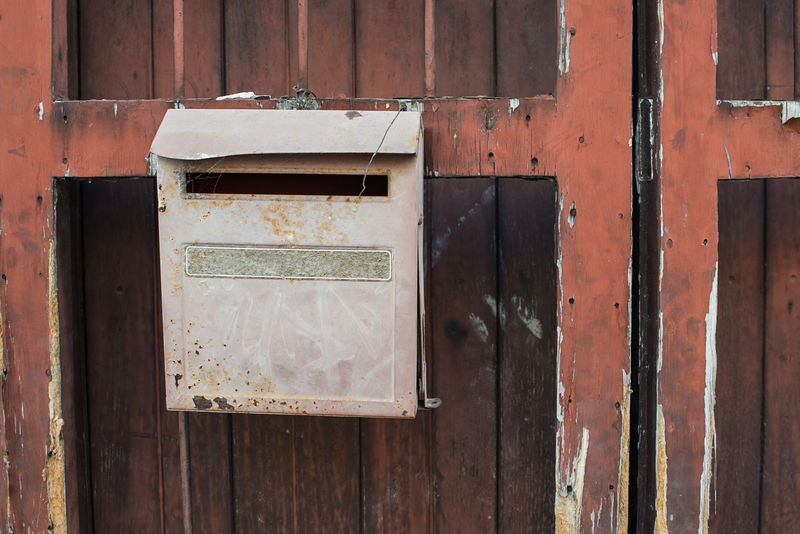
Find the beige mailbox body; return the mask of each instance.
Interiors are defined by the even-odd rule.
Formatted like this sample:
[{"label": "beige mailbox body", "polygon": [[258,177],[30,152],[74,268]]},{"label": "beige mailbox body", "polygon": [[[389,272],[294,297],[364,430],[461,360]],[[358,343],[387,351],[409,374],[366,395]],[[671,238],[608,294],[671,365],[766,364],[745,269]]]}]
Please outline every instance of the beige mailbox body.
[{"label": "beige mailbox body", "polygon": [[[417,404],[418,269],[421,237],[422,155],[422,126],[419,112],[216,110],[169,110],[150,148],[157,163],[159,229],[167,409],[354,416],[415,417]],[[380,145],[368,172],[368,180],[362,180],[371,158]]]}]

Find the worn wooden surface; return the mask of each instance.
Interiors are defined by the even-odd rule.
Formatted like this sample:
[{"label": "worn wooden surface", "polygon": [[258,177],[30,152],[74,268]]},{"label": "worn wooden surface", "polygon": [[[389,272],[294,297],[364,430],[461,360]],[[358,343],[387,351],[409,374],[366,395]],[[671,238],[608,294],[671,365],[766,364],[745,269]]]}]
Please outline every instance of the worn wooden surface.
[{"label": "worn wooden surface", "polygon": [[[433,180],[428,186],[431,221],[430,333],[436,358],[431,369],[433,392],[446,400],[436,412],[421,412],[416,421],[372,420],[206,414],[190,414],[189,429],[192,523],[195,532],[291,531],[296,532],[426,532],[490,532],[554,525],[552,488],[556,364],[555,355],[555,184],[551,181],[481,178]],[[152,179],[83,183],[84,196],[84,263],[102,255],[114,261],[94,261],[85,276],[86,316],[82,320],[88,334],[86,361],[91,471],[85,475],[94,489],[90,502],[95,531],[156,531],[162,516],[168,532],[176,528],[167,497],[180,494],[173,467],[179,463],[177,447],[154,428],[157,418],[142,416],[158,409],[155,339],[152,304],[156,285],[152,257],[154,244]],[[159,438],[164,462],[158,462]],[[145,431],[135,426],[148,421]],[[158,492],[159,468],[163,487]],[[164,466],[173,466],[171,477]]]}]

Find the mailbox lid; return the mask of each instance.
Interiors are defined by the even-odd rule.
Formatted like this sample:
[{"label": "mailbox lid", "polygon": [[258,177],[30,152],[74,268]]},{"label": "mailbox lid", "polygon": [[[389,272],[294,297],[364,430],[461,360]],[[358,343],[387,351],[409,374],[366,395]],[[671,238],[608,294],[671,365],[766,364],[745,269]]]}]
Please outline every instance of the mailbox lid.
[{"label": "mailbox lid", "polygon": [[380,144],[379,154],[415,154],[419,145],[422,125],[420,112],[311,110],[217,110],[173,109],[167,112],[151,146],[151,152],[157,156],[181,160],[196,160],[240,155],[271,154],[373,154]]}]

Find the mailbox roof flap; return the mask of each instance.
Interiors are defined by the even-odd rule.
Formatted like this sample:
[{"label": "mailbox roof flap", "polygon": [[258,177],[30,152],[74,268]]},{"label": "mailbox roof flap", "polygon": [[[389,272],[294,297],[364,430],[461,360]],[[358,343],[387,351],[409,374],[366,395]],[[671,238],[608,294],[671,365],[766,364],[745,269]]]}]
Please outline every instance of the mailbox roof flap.
[{"label": "mailbox roof flap", "polygon": [[168,110],[151,145],[151,152],[161,157],[183,160],[195,160],[238,155],[269,154],[374,153],[380,145],[380,154],[416,154],[422,125],[420,113],[408,111],[401,112],[391,111],[277,110],[201,110],[173,109]]}]

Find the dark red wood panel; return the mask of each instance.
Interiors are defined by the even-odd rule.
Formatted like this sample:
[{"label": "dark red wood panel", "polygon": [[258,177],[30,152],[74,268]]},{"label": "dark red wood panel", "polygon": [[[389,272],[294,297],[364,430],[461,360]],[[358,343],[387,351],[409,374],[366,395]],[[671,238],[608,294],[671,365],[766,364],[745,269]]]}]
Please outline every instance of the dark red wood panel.
[{"label": "dark red wood panel", "polygon": [[717,32],[718,54],[717,81],[717,99],[761,99],[766,97],[765,85],[766,81],[765,32],[765,0],[719,0],[717,6]]},{"label": "dark red wood panel", "polygon": [[557,379],[556,338],[555,208],[556,184],[551,180],[498,179],[498,257],[500,328],[498,337],[499,437],[498,450],[499,522],[500,532],[554,532],[555,461],[552,451],[555,440],[556,383]]},{"label": "dark red wood panel", "polygon": [[424,0],[389,0],[378,2],[355,0],[356,85],[353,96],[362,97],[422,97],[425,92],[424,82],[425,76],[424,59],[425,51],[424,28]]},{"label": "dark red wood panel", "polygon": [[429,510],[431,490],[430,467],[430,433],[431,411],[420,411],[414,421],[362,419],[361,448],[362,503],[363,527],[362,532],[378,533],[413,532],[427,532],[429,527]]},{"label": "dark red wood panel", "polygon": [[237,532],[293,532],[294,527],[293,446],[293,418],[289,416],[235,415],[232,420],[233,428],[233,452],[234,522]]},{"label": "dark red wood panel", "polygon": [[233,494],[231,472],[231,416],[217,413],[191,413],[188,417],[189,463],[191,486],[192,520],[193,533],[216,534],[234,533]]},{"label": "dark red wood panel", "polygon": [[353,4],[356,0],[312,0],[307,2],[308,6],[308,86],[318,97],[340,97],[353,96],[354,72],[354,39],[353,28],[354,18]]},{"label": "dark red wood panel", "polygon": [[800,424],[800,312],[800,179],[769,181],[766,185],[766,219],[767,229],[766,258],[767,272],[766,276],[765,329],[764,435],[763,484],[761,522],[762,532],[789,532],[795,530],[800,522],[800,505],[795,497],[800,489]]},{"label": "dark red wood panel", "polygon": [[762,407],[764,322],[764,181],[736,181],[719,183],[719,255],[716,400],[715,407],[716,442],[711,511],[709,526],[711,533],[758,532],[762,443]]},{"label": "dark red wood panel", "polygon": [[484,0],[465,2],[454,0],[442,0],[434,3],[435,95],[440,96],[486,95],[495,96],[495,72],[494,0]]},{"label": "dark red wood panel", "polygon": [[284,0],[239,0],[224,3],[224,23],[225,52],[224,59],[226,87],[225,93],[252,91],[258,94],[277,97],[288,94],[291,84],[288,63],[289,30],[287,4]]},{"label": "dark red wood panel", "polygon": [[766,61],[766,98],[774,100],[792,100],[794,96],[794,59],[795,55],[794,30],[794,0],[765,0],[766,10],[765,19],[766,25],[765,29],[766,41],[765,49]]},{"label": "dark red wood panel", "polygon": [[295,438],[295,457],[296,503],[297,533],[358,533],[360,528],[360,447],[358,419],[299,416],[294,420]]},{"label": "dark red wood panel", "polygon": [[79,9],[80,67],[80,98],[85,99],[103,98],[108,99],[142,99],[152,97],[152,11],[150,2],[132,2],[128,0],[81,0]]},{"label": "dark red wood panel", "polygon": [[497,283],[495,229],[496,180],[487,178],[466,180],[442,179],[432,181],[429,187],[432,207],[431,282],[431,332],[433,348],[433,390],[444,402],[433,414],[434,526],[436,532],[494,532],[496,525],[497,386],[496,382],[497,302]]},{"label": "dark red wood panel", "polygon": [[215,97],[225,93],[223,59],[224,50],[222,0],[195,0],[184,3],[184,49],[186,97]]},{"label": "dark red wood panel", "polygon": [[126,180],[117,182],[97,181],[83,185],[83,227],[88,415],[91,458],[93,518],[96,532],[154,532],[160,530],[161,516],[159,497],[159,456],[156,402],[158,369],[155,351],[153,280],[155,222],[152,180]]},{"label": "dark red wood panel", "polygon": [[174,88],[174,54],[173,39],[174,29],[173,12],[173,0],[152,0],[152,45],[153,49],[152,60],[152,98],[171,98],[176,96]]},{"label": "dark red wood panel", "polygon": [[552,94],[555,90],[557,75],[557,58],[558,40],[556,2],[549,0],[496,0],[496,33],[497,61],[496,67],[497,85],[496,96],[519,97]]}]

